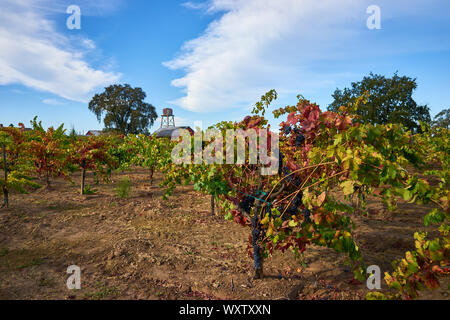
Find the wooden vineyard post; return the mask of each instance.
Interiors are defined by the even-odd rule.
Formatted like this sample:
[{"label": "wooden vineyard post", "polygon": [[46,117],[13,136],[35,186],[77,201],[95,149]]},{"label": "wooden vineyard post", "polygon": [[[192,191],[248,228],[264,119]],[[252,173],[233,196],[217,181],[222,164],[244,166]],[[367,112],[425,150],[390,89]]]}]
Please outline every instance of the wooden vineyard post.
[{"label": "wooden vineyard post", "polygon": [[152,187],[153,183],[154,170],[154,166],[152,166],[150,170],[150,184]]},{"label": "wooden vineyard post", "polygon": [[214,216],[215,214],[215,196],[213,195],[211,195],[211,215]]},{"label": "wooden vineyard post", "polygon": [[7,171],[6,152],[6,148],[4,143],[3,142],[2,147],[3,162],[4,174],[4,178],[5,184],[3,187],[4,202],[3,206],[4,206],[8,207],[9,205],[8,193],[7,184],[8,173]]},{"label": "wooden vineyard post", "polygon": [[219,215],[220,215],[222,211],[221,210],[220,203],[220,199],[218,196],[216,200],[215,198],[215,208],[218,216]]},{"label": "wooden vineyard post", "polygon": [[47,188],[50,188],[50,174],[48,169],[47,168],[46,175],[46,184]]},{"label": "wooden vineyard post", "polygon": [[82,166],[81,183],[81,195],[85,194],[84,193],[85,187],[85,177],[86,171],[85,164],[85,160],[82,160]]}]

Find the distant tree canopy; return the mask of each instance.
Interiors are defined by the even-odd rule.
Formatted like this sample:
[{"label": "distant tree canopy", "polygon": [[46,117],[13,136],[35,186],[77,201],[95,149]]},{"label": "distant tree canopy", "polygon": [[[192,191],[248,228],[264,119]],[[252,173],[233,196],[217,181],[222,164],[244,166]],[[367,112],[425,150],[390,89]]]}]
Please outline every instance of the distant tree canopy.
[{"label": "distant tree canopy", "polygon": [[436,127],[440,127],[448,129],[450,129],[450,109],[445,109],[440,112],[434,117],[434,122],[433,120],[432,125]]},{"label": "distant tree canopy", "polygon": [[355,102],[355,100],[366,92],[370,93],[366,104],[361,104],[356,112],[360,117],[360,121],[364,123],[380,124],[395,123],[400,123],[409,129],[415,132],[420,130],[419,120],[430,124],[431,119],[427,105],[418,105],[412,97],[413,92],[417,87],[416,80],[405,76],[399,76],[396,72],[392,78],[387,78],[381,75],[371,74],[368,76],[364,77],[362,81],[352,83],[351,88],[337,89],[332,96],[334,99],[333,103],[329,105],[328,110],[337,112],[340,106]]},{"label": "distant tree canopy", "polygon": [[154,106],[144,102],[146,95],[144,91],[140,88],[133,88],[128,84],[122,85],[113,85],[106,87],[103,93],[95,95],[89,103],[89,110],[95,113],[99,122],[104,114],[104,124],[106,130],[116,130],[124,134],[139,134],[141,133],[148,134],[148,128],[153,124],[157,117],[157,114]]}]

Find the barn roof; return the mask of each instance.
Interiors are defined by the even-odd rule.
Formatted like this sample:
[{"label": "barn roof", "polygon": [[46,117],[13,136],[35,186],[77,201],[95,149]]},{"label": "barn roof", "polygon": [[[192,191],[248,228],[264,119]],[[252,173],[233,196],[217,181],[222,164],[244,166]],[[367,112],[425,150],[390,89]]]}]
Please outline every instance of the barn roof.
[{"label": "barn roof", "polygon": [[103,131],[101,130],[89,130],[86,134],[87,136],[91,135],[98,136],[103,134]]},{"label": "barn roof", "polygon": [[192,135],[193,134],[193,130],[188,126],[172,126],[168,127],[162,127],[155,131],[154,134],[156,134],[156,137],[159,138],[164,137],[168,137],[168,138],[172,137],[172,134],[178,135],[180,134],[179,130],[181,129],[185,129],[189,131]]}]

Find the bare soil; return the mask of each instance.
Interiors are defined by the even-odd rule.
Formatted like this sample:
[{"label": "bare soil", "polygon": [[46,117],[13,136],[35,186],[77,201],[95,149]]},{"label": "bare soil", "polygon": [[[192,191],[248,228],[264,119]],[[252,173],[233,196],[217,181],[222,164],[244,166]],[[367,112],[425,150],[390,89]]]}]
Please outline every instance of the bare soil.
[{"label": "bare soil", "polygon": [[[158,173],[153,186],[149,185],[149,173],[141,168],[127,172],[114,174],[112,183],[95,185],[92,176],[88,174],[88,181],[97,192],[92,195],[79,195],[79,174],[72,177],[75,185],[61,178],[53,180],[51,189],[43,188],[24,195],[12,193],[10,197],[10,209],[0,209],[0,299],[363,299],[368,291],[365,284],[354,284],[352,273],[344,264],[345,256],[330,249],[312,246],[305,253],[307,267],[302,267],[291,252],[277,252],[264,263],[265,279],[253,280],[252,260],[245,251],[250,230],[233,222],[225,221],[222,215],[210,215],[210,198],[194,191],[191,186],[178,187],[168,201],[161,200],[163,191],[157,186],[162,178]],[[378,265],[383,272],[392,270],[391,262],[404,256],[404,252],[414,248],[413,233],[425,229],[422,219],[431,207],[400,203],[398,211],[392,214],[385,211],[382,204],[374,198],[368,198],[369,216],[357,216],[353,218],[357,226],[355,238],[363,253],[366,265]],[[71,264],[81,267],[81,290],[69,290],[66,285],[67,269]],[[449,278],[441,280],[441,289],[421,293],[421,299],[449,299]],[[115,191],[118,181],[128,176],[133,184],[129,198],[120,199]],[[382,291],[387,289],[382,279]]]}]

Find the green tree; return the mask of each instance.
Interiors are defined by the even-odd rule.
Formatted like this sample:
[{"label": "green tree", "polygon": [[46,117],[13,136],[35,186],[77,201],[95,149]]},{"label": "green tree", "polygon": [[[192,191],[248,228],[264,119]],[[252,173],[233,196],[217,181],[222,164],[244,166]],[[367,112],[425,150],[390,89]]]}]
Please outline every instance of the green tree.
[{"label": "green tree", "polygon": [[450,129],[450,109],[444,109],[435,116],[433,121],[432,124],[435,127],[439,127],[443,128]]},{"label": "green tree", "polygon": [[400,123],[409,129],[415,132],[420,131],[420,121],[428,123],[431,121],[428,105],[418,105],[414,100],[412,95],[417,86],[416,79],[405,76],[399,76],[396,72],[391,79],[381,75],[371,74],[368,76],[364,77],[362,81],[352,83],[351,88],[337,89],[332,96],[335,100],[329,105],[328,110],[337,112],[340,106],[354,104],[358,98],[368,92],[366,103],[360,105],[356,112],[359,117],[359,121],[363,123],[379,124],[396,123]]},{"label": "green tree", "polygon": [[104,124],[106,129],[114,129],[124,134],[148,134],[148,127],[152,125],[157,117],[154,105],[144,102],[147,94],[140,88],[133,88],[128,84],[123,85],[113,85],[106,87],[103,93],[95,95],[89,103],[89,110],[95,113],[99,122],[104,114]]}]

